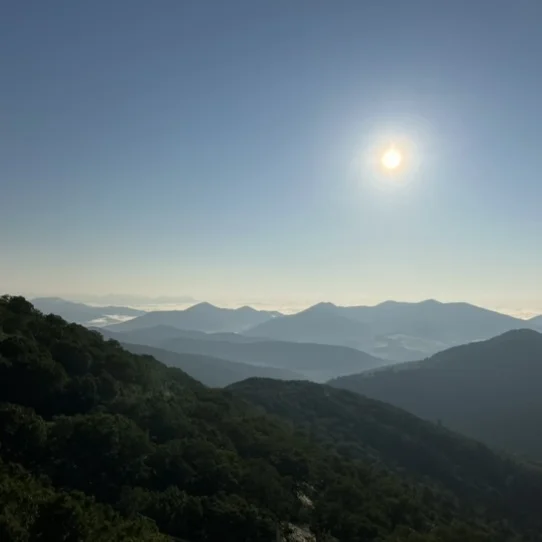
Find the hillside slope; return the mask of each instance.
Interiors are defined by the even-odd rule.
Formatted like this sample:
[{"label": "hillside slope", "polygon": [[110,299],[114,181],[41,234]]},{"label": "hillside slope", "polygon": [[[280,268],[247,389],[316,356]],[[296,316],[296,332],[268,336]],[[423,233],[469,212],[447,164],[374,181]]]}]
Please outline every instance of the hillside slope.
[{"label": "hillside slope", "polygon": [[197,341],[188,339],[174,339],[164,342],[164,347],[172,351],[200,353],[207,355],[221,356],[226,359],[240,361],[245,363],[284,369],[302,374],[304,378],[319,382],[324,382],[333,377],[377,368],[388,365],[390,362],[376,358],[361,351],[345,347],[305,343],[292,343],[280,341],[267,341],[248,343],[240,343]]},{"label": "hillside slope", "polygon": [[[0,300],[0,459],[17,472],[19,464],[30,473],[30,503],[38,503],[39,481],[45,475],[61,498],[42,510],[19,506],[23,492],[0,491],[0,533],[9,540],[69,540],[94,541],[100,538],[86,528],[93,520],[92,509],[68,505],[69,491],[76,490],[104,505],[110,522],[117,531],[126,520],[130,529],[139,528],[136,522],[143,521],[142,536],[101,537],[106,540],[157,540],[152,520],[162,533],[194,542],[233,540],[244,542],[270,542],[275,539],[275,524],[307,524],[321,539],[393,541],[402,533],[418,533],[419,540],[432,541],[435,527],[456,535],[462,527],[449,523],[456,518],[472,536],[481,530],[486,540],[508,540],[509,529],[485,516],[466,512],[445,496],[425,504],[421,487],[366,464],[348,461],[315,445],[282,422],[271,419],[228,392],[207,389],[178,369],[169,368],[148,356],[136,356],[91,331],[53,316],[43,316],[21,297],[5,297]],[[513,527],[528,541],[531,518]],[[8,484],[20,485],[16,472],[6,475]]]},{"label": "hillside slope", "polygon": [[[297,378],[304,378],[319,382],[325,382],[331,378],[389,365],[391,362],[377,358],[356,349],[332,345],[288,342],[251,338],[233,334],[205,334],[200,332],[180,331],[175,336],[174,329],[159,327],[119,333],[114,333],[107,329],[99,331],[105,336],[123,343],[142,344],[178,353],[203,355],[259,367],[269,367],[297,373]],[[254,372],[245,376],[265,376],[260,373]]]},{"label": "hillside slope", "polygon": [[[219,542],[225,539],[248,542],[272,542],[277,522],[309,526],[320,540],[434,542],[438,540],[499,542],[540,540],[542,522],[537,514],[541,482],[535,471],[531,475],[531,500],[524,499],[523,469],[510,462],[508,487],[502,489],[511,508],[502,511],[500,498],[479,500],[477,507],[466,507],[447,493],[420,482],[410,481],[389,469],[363,461],[349,460],[324,448],[284,422],[269,417],[231,391],[209,390],[179,370],[167,367],[150,357],[131,354],[112,341],[104,341],[99,334],[53,316],[42,316],[20,297],[0,298],[0,459],[8,466],[7,483],[21,488],[15,492],[0,489],[0,534],[8,540],[160,540],[152,521],[162,533],[194,542]],[[97,516],[91,500],[88,506],[68,505],[72,489],[80,492],[79,499],[95,499],[103,507],[102,536],[90,531]],[[40,483],[52,483],[46,507],[39,508]],[[142,533],[106,537],[106,528]],[[21,473],[19,464],[31,474]]]},{"label": "hillside slope", "polygon": [[437,354],[430,358],[420,362],[397,365],[368,374],[351,375],[333,380],[330,384],[394,404],[424,418],[435,421],[439,420],[446,426],[494,446],[542,460],[542,437],[539,429],[542,423],[542,395],[539,390],[542,377],[542,335],[532,330],[520,330],[509,332],[489,340],[456,347]]},{"label": "hillside slope", "polygon": [[539,330],[542,332],[542,315],[531,318],[528,322],[530,324],[529,325],[533,327],[534,329]]},{"label": "hillside slope", "polygon": [[[259,379],[251,379],[229,386],[230,390],[263,407],[267,412],[288,420],[308,433],[317,443],[350,459],[360,459],[384,466],[409,477],[452,493],[465,506],[479,506],[483,502],[492,502],[493,512],[498,516],[500,510],[514,509],[517,499],[528,500],[541,493],[542,470],[523,464],[513,462],[506,456],[498,455],[484,445],[454,433],[390,405],[348,391],[306,382],[282,382]],[[511,474],[515,479],[511,486]]]},{"label": "hillside slope", "polygon": [[135,330],[121,331],[114,331],[108,327],[94,328],[89,328],[99,330],[101,334],[107,338],[112,338],[120,342],[124,342],[140,344],[161,348],[167,340],[182,338],[210,341],[240,342],[244,343],[261,341],[262,339],[247,337],[238,333],[226,332],[209,333],[193,330],[186,330],[170,326],[162,325],[147,327]]},{"label": "hillside slope", "polygon": [[214,387],[224,387],[230,384],[253,377],[259,377],[283,380],[304,380],[303,375],[288,370],[269,367],[261,367],[245,363],[241,363],[195,354],[178,353],[148,346],[128,343],[122,343],[123,348],[132,353],[142,355],[149,355],[171,367],[176,367],[207,386]]}]

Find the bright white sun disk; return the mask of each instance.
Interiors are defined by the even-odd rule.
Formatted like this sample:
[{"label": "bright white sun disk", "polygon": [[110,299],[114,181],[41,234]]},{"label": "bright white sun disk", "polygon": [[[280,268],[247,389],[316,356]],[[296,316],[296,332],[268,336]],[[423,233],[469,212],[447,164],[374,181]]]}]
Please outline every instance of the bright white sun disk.
[{"label": "bright white sun disk", "polygon": [[381,162],[384,167],[389,170],[393,170],[397,168],[401,165],[403,158],[400,152],[394,149],[389,149],[384,152],[381,158]]}]

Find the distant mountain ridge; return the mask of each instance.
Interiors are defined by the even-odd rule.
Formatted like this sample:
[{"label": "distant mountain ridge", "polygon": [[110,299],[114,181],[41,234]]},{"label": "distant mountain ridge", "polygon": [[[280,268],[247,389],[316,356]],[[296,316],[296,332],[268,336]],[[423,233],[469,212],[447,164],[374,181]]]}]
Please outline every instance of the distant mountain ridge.
[{"label": "distant mountain ridge", "polygon": [[[99,330],[106,337],[112,338],[124,344],[142,344],[172,352],[205,356],[241,363],[245,365],[255,367],[251,374],[246,373],[245,378],[262,375],[260,369],[265,367],[290,372],[292,378],[305,378],[319,382],[324,382],[333,377],[377,368],[391,363],[355,349],[333,345],[277,341],[248,337],[231,333],[206,334],[201,332],[181,330],[162,326],[123,332],[112,332],[110,328]],[[198,379],[204,381],[186,368],[188,373]]]},{"label": "distant mountain ridge", "polygon": [[145,311],[129,307],[109,305],[107,306],[93,306],[82,303],[70,301],[56,297],[42,297],[33,299],[32,302],[36,308],[45,314],[57,314],[67,321],[87,325],[105,325],[119,320],[133,318],[145,314]]},{"label": "distant mountain ridge", "polygon": [[322,344],[331,344],[347,346],[356,346],[362,344],[362,341],[368,337],[368,328],[356,320],[348,317],[342,309],[330,303],[320,303],[295,314],[284,316],[265,322],[249,330],[244,334],[254,337],[264,337],[276,340],[317,343]]},{"label": "distant mountain ridge", "polygon": [[[387,301],[374,306],[338,306],[328,302],[319,303],[295,314],[284,315],[276,311],[258,310],[248,306],[237,308],[224,308],[203,302],[181,310],[155,310],[147,312],[126,307],[94,307],[53,298],[36,299],[36,305],[40,310],[59,314],[68,320],[91,326],[105,327],[115,333],[163,326],[179,330],[191,338],[210,340],[225,340],[229,342],[250,342],[275,341],[324,344],[354,348],[378,358],[398,362],[418,360],[457,345],[479,340],[485,340],[513,329],[530,328],[542,331],[542,316],[525,320],[462,302],[447,303],[431,300],[414,303]],[[200,337],[193,336],[198,332],[208,334]],[[152,346],[164,347],[153,342]],[[223,338],[216,334],[226,334]]]},{"label": "distant mountain ridge", "polygon": [[542,378],[542,335],[534,330],[524,329],[505,333],[486,341],[475,342],[446,350],[422,361],[405,363],[383,368],[377,371],[338,378],[330,381],[330,385],[352,391],[393,404],[426,419],[442,422],[445,426],[493,446],[542,460],[542,436],[539,431],[542,424],[542,394],[539,389]]},{"label": "distant mountain ridge", "polygon": [[262,367],[196,354],[178,353],[143,345],[127,343],[121,343],[122,347],[130,352],[140,355],[149,355],[169,366],[181,369],[193,378],[210,387],[225,387],[236,382],[255,377],[267,378],[279,380],[303,380],[304,376],[295,372],[273,367]]},{"label": "distant mountain ridge", "polygon": [[542,524],[538,506],[542,498],[542,474],[537,467],[494,453],[486,447],[385,404],[324,385],[253,378],[225,390],[208,389],[182,371],[164,365],[148,355],[134,355],[83,326],[68,324],[56,315],[43,315],[22,297],[0,297],[0,520],[2,540],[137,540],[156,542],[168,540],[270,542],[302,526],[307,535],[303,540],[408,542],[539,542]]},{"label": "distant mountain ridge", "polygon": [[542,315],[541,315],[533,317],[529,321],[528,319],[529,324],[533,326],[536,329],[542,331]]},{"label": "distant mountain ridge", "polygon": [[514,317],[465,303],[444,303],[432,300],[415,303],[387,301],[375,306],[358,306],[342,307],[327,303],[321,303],[294,315],[284,316],[258,325],[244,333],[251,336],[267,337],[274,340],[306,341],[355,347],[378,357],[399,361],[413,361],[453,346],[477,340],[485,340],[510,330],[533,326],[532,324]]},{"label": "distant mountain ridge", "polygon": [[209,333],[220,332],[241,332],[281,315],[275,311],[260,311],[247,306],[234,309],[218,307],[206,302],[202,302],[183,310],[163,311],[156,311],[148,312],[130,321],[108,326],[111,331],[128,331],[161,325],[175,327],[180,329],[200,331]]},{"label": "distant mountain ridge", "polygon": [[87,295],[79,295],[73,300],[88,304],[103,305],[138,306],[152,306],[161,305],[184,304],[194,304],[200,301],[191,296],[185,295],[177,295],[151,296],[128,294],[117,294],[95,295],[85,294]]}]

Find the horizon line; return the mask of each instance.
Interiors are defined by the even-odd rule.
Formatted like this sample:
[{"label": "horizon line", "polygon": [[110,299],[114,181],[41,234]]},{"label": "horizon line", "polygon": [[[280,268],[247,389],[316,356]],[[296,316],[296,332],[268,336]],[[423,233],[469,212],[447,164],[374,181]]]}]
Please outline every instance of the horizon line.
[{"label": "horizon line", "polygon": [[[427,298],[416,301],[404,301],[388,299],[372,304],[344,304],[327,301],[321,301],[314,303],[274,303],[255,301],[244,303],[230,303],[222,304],[206,301],[200,301],[190,295],[170,296],[144,296],[133,294],[117,294],[83,295],[24,295],[31,301],[38,299],[53,299],[84,304],[95,307],[114,306],[122,306],[147,312],[174,310],[182,311],[198,305],[206,304],[216,308],[235,310],[248,307],[258,311],[280,312],[285,315],[297,314],[320,305],[331,305],[338,308],[361,307],[374,308],[386,304],[419,305],[425,303],[432,303],[443,305],[463,304],[509,316],[521,320],[527,321],[538,316],[542,316],[542,309],[529,308],[513,309],[501,307],[490,307],[462,300],[454,301],[444,301],[434,298]],[[128,298],[138,298],[142,301],[138,303],[106,302],[102,303],[96,302],[83,301],[82,298],[109,298],[107,297]],[[143,302],[144,298],[149,302]]]}]

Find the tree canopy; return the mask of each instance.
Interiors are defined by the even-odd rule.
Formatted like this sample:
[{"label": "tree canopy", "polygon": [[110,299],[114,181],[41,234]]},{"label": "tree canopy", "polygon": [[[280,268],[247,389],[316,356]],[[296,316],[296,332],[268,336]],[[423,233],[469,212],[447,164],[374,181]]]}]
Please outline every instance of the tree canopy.
[{"label": "tree canopy", "polygon": [[[271,542],[275,537],[276,524],[306,526],[321,540],[398,542],[539,540],[540,524],[528,506],[524,518],[502,517],[498,521],[488,512],[491,496],[480,497],[477,508],[464,508],[451,493],[428,482],[411,478],[371,458],[341,453],[339,435],[329,432],[333,447],[312,438],[300,427],[267,414],[233,390],[210,390],[177,369],[167,367],[151,357],[131,354],[114,341],[106,341],[97,333],[35,310],[25,298],[6,296],[0,299],[0,539],[13,541],[54,540],[81,541],[162,540]],[[316,404],[314,414],[325,418],[327,407]]]}]

